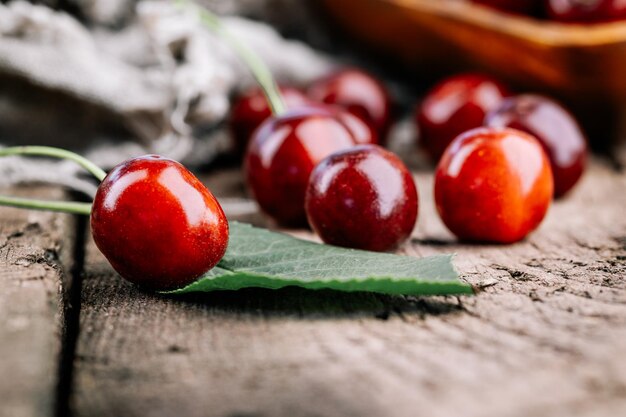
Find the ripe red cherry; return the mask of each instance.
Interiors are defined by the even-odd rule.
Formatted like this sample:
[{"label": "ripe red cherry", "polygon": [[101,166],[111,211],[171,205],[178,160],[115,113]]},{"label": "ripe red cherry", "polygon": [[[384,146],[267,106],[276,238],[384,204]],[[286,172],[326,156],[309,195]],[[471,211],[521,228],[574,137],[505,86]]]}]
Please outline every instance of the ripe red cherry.
[{"label": "ripe red cherry", "polygon": [[470,129],[482,126],[486,113],[497,107],[508,93],[507,89],[498,81],[485,75],[475,74],[461,74],[444,79],[429,91],[416,113],[416,121],[419,126],[421,137],[421,144],[434,160],[438,160],[448,145],[460,134]]},{"label": "ripe red cherry", "polygon": [[577,22],[581,23],[590,22],[606,22],[626,19],[626,1],[622,0],[545,0],[548,15],[554,20],[565,22]]},{"label": "ripe red cherry", "polygon": [[284,226],[306,226],[306,216],[304,208],[305,193],[310,174],[317,163],[332,153],[354,146],[355,142],[351,133],[337,117],[336,113],[321,107],[306,107],[288,111],[283,115],[271,118],[262,124],[252,137],[245,159],[245,168],[248,186],[262,210]]},{"label": "ripe red cherry", "polygon": [[337,109],[336,116],[350,132],[356,144],[379,144],[379,138],[378,134],[369,123],[368,123],[348,112],[341,109]]},{"label": "ripe red cherry", "polygon": [[[379,144],[379,136],[372,126],[372,125],[342,108],[338,106],[318,103],[308,103],[306,107],[311,108],[318,108],[324,111],[333,113],[336,119],[338,119],[350,132],[356,144]],[[305,106],[299,106],[301,108]]]},{"label": "ripe red cherry", "polygon": [[445,225],[460,239],[471,241],[506,243],[518,242],[538,226],[544,217],[552,200],[553,182],[549,161],[537,140],[526,133],[512,129],[478,128],[467,132],[456,139],[445,152],[437,167],[435,179],[435,198],[438,211]]},{"label": "ripe red cherry", "polygon": [[167,290],[185,286],[215,266],[223,256],[226,250],[229,232],[226,218],[219,203],[207,188],[189,171],[176,161],[154,155],[133,158],[118,165],[108,174],[99,187],[94,200],[91,217],[91,228],[95,243],[116,271],[124,278],[138,285],[155,290]]},{"label": "ripe red cherry", "polygon": [[476,3],[481,4],[497,9],[505,11],[512,13],[530,15],[534,13],[537,9],[538,3],[541,0],[471,0],[472,3]]},{"label": "ripe red cherry", "polygon": [[558,103],[546,97],[527,94],[506,99],[499,107],[488,115],[485,122],[485,126],[496,127],[508,127],[524,131],[536,137],[542,145],[550,160],[554,180],[555,196],[561,196],[568,192],[579,180],[584,170],[587,151],[586,139],[580,127],[572,115]]},{"label": "ripe red cherry", "polygon": [[314,82],[307,91],[309,97],[316,101],[339,106],[370,124],[378,134],[380,140],[383,144],[391,122],[391,99],[384,85],[371,75],[359,69],[347,68],[335,72]]},{"label": "ripe red cherry", "polygon": [[[254,131],[264,121],[271,116],[271,109],[265,96],[261,89],[257,87],[249,90],[237,99],[233,106],[229,122],[231,131],[235,141],[235,148],[238,153],[243,154]],[[284,103],[287,108],[293,108],[305,105],[311,101],[299,90],[292,87],[280,86],[280,90]]]},{"label": "ripe red cherry", "polygon": [[306,211],[310,225],[317,232],[324,242],[334,245],[376,251],[385,251],[393,249],[409,237],[415,225],[418,212],[418,195],[411,173],[396,155],[376,145],[361,145],[331,155],[319,163],[311,175],[306,196]]}]

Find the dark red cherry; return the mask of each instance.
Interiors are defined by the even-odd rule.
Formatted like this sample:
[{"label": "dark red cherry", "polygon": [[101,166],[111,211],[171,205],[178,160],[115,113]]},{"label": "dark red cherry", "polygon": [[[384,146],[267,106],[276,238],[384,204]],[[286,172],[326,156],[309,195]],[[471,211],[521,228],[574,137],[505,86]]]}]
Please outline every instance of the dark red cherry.
[{"label": "dark red cherry", "polygon": [[379,144],[379,136],[371,124],[354,115],[343,108],[335,105],[331,105],[320,103],[310,103],[305,106],[311,108],[319,108],[327,112],[334,113],[335,117],[349,130],[356,144]]},{"label": "dark red cherry", "polygon": [[460,134],[470,129],[482,126],[485,117],[488,112],[499,106],[504,97],[509,94],[506,88],[498,81],[488,76],[477,74],[460,74],[443,80],[427,93],[421,105],[416,112],[416,121],[420,130],[421,145],[429,153],[433,160],[438,160],[448,145]]},{"label": "dark red cherry", "polygon": [[447,148],[438,165],[435,177],[435,199],[438,211],[445,225],[458,237],[463,240],[486,242],[511,243],[522,239],[540,224],[550,205],[553,193],[553,180],[549,161],[539,142],[532,135],[513,129],[478,128],[469,131],[460,136]]},{"label": "dark red cherry", "polygon": [[506,99],[499,107],[488,115],[485,121],[485,126],[496,127],[508,127],[524,131],[536,137],[542,145],[550,160],[554,178],[555,196],[561,196],[568,192],[579,180],[584,171],[587,152],[587,145],[585,137],[580,127],[574,118],[565,108],[555,101],[543,96],[527,94]]},{"label": "dark red cherry", "polygon": [[547,10],[548,14],[551,19],[563,22],[589,23],[590,22],[606,22],[622,20],[626,19],[626,1],[622,0],[545,0]]},{"label": "dark red cherry", "polygon": [[[264,121],[271,116],[271,109],[265,96],[260,88],[256,87],[246,92],[236,100],[233,106],[229,122],[231,131],[235,141],[235,147],[237,152],[243,154],[254,131]],[[280,90],[284,103],[287,108],[295,108],[307,104],[310,100],[299,90],[293,87],[281,86]]]},{"label": "dark red cherry", "polygon": [[340,108],[336,113],[336,116],[350,132],[356,144],[379,144],[379,138],[378,134],[369,123]]},{"label": "dark red cherry", "polygon": [[472,0],[470,2],[484,5],[500,10],[512,13],[519,14],[530,15],[537,11],[540,0]]},{"label": "dark red cherry", "polygon": [[304,208],[305,193],[310,174],[316,164],[327,156],[337,151],[353,147],[355,143],[352,133],[348,129],[337,117],[336,112],[317,106],[290,110],[281,116],[269,118],[255,132],[250,142],[245,160],[245,169],[248,186],[262,210],[281,224],[289,227],[306,225],[306,216]]},{"label": "dark red cherry", "polygon": [[332,154],[318,164],[311,175],[306,196],[306,211],[310,225],[327,244],[376,251],[385,251],[393,249],[409,237],[415,225],[418,212],[418,194],[411,173],[396,155],[376,145],[363,145]]},{"label": "dark red cherry", "polygon": [[389,93],[383,84],[371,75],[361,70],[352,68],[345,68],[332,73],[314,82],[307,91],[309,97],[316,101],[340,106],[371,125],[377,133],[383,144],[391,122],[391,101]]},{"label": "dark red cherry", "polygon": [[219,203],[207,188],[189,171],[176,161],[154,155],[133,158],[118,165],[108,174],[99,187],[94,200],[91,217],[91,228],[94,240],[97,246],[113,267],[122,277],[138,285],[155,290],[167,290],[185,286],[215,266],[223,256],[226,250],[229,232],[227,220]]}]

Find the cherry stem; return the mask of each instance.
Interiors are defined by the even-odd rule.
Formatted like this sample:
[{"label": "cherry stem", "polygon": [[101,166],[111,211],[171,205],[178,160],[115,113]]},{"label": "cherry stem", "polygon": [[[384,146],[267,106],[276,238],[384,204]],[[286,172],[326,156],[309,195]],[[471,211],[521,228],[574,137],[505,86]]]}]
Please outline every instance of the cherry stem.
[{"label": "cherry stem", "polygon": [[75,162],[85,169],[100,181],[104,179],[106,175],[106,172],[87,159],[73,152],[58,148],[45,146],[18,146],[14,147],[9,147],[0,149],[0,157],[5,156],[27,155],[32,156],[44,156],[62,159],[67,159]]},{"label": "cherry stem", "polygon": [[[37,156],[44,156],[71,160],[75,162],[85,169],[101,182],[105,177],[107,173],[92,162],[77,154],[69,151],[57,148],[44,146],[20,146],[0,149],[0,157],[5,156],[16,156],[20,155]],[[0,196],[0,206],[6,206],[39,210],[44,210],[86,215],[90,215],[91,207],[91,203],[39,200],[4,196]]]},{"label": "cherry stem", "polygon": [[243,43],[225,27],[218,16],[208,10],[193,3],[187,0],[177,0],[177,5],[184,7],[189,7],[195,11],[203,24],[218,35],[232,47],[240,59],[244,62],[251,72],[265,95],[274,116],[282,114],[286,110],[282,96],[272,74],[265,64],[256,53]]},{"label": "cherry stem", "polygon": [[92,206],[91,203],[87,203],[66,201],[55,201],[31,199],[13,197],[3,196],[0,195],[0,206],[4,206],[29,209],[51,211],[84,215],[90,215]]}]

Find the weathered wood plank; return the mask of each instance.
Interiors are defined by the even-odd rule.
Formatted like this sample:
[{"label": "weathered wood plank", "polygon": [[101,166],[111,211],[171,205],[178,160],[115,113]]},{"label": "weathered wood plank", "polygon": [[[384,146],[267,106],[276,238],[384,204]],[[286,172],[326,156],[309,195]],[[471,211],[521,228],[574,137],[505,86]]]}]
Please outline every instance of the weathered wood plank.
[{"label": "weathered wood plank", "polygon": [[[0,212],[0,373],[0,416],[18,417],[53,416],[60,347],[62,304],[61,283],[65,276],[61,265],[69,266],[74,231],[72,217],[64,214],[23,210],[1,207]],[[61,199],[64,195],[59,189],[0,190],[2,194],[29,196],[54,199]]]},{"label": "weathered wood plank", "polygon": [[[430,174],[417,174],[422,209],[414,240],[402,251],[419,256],[442,252],[458,252],[456,263],[465,280],[484,288],[477,297],[398,298],[297,290],[222,292],[180,299],[157,296],[138,290],[115,275],[92,244],[89,248],[81,316],[82,330],[78,342],[73,407],[77,416],[373,416],[603,416],[615,416],[626,407],[626,215],[626,176],[596,162],[574,195],[555,204],[542,228],[525,242],[509,246],[472,246],[456,244],[434,214]],[[215,188],[218,195],[237,196],[239,185]]]}]

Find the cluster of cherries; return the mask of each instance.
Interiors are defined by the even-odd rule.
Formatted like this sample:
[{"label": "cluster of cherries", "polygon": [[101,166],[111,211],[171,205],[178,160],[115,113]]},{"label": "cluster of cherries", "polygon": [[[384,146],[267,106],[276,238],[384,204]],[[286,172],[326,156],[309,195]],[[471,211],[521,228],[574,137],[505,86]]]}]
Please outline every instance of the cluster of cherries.
[{"label": "cluster of cherries", "polygon": [[234,106],[231,123],[238,147],[247,147],[244,164],[249,188],[262,209],[280,224],[288,227],[311,226],[326,243],[362,249],[383,251],[392,249],[409,236],[417,220],[418,202],[417,191],[410,172],[398,157],[380,146],[384,143],[391,120],[391,99],[384,86],[372,76],[357,69],[343,69],[316,81],[308,89],[306,94],[290,87],[281,88],[288,110],[283,114],[272,116],[261,90],[254,90],[242,96]]},{"label": "cluster of cherries", "polygon": [[477,3],[508,12],[516,14],[520,14],[538,17],[546,17],[552,20],[561,22],[578,23],[610,22],[626,19],[626,2],[622,0],[468,0],[473,3]]},{"label": "cluster of cherries", "polygon": [[[383,147],[392,120],[390,96],[380,81],[357,69],[343,69],[313,83],[305,94],[287,86],[281,91],[288,110],[274,115],[260,89],[243,96],[233,108],[232,127],[239,149],[245,149],[245,173],[251,191],[263,210],[283,226],[310,225],[328,244],[379,251],[392,250],[410,236],[418,216],[418,194],[412,175],[399,158]],[[484,75],[468,74],[447,78],[430,91],[415,113],[423,147],[438,164],[435,176],[435,199],[441,219],[453,233],[463,240],[505,243],[519,241],[540,224],[554,196],[561,196],[569,191],[583,174],[587,143],[576,121],[561,105],[546,97],[534,95],[511,96],[505,86]],[[116,270],[129,281],[156,290],[180,289],[214,267],[226,253],[229,233],[228,222],[218,201],[192,173],[174,160],[152,155],[125,160],[107,174],[94,164],[71,152],[49,147],[20,147],[0,149],[0,155],[38,155],[73,159],[102,181],[92,205],[38,201],[0,196],[0,205],[63,211],[91,215],[91,229],[95,243]],[[205,19],[219,28],[219,20],[206,12]]]},{"label": "cluster of cherries", "polygon": [[[327,244],[380,251],[391,250],[410,236],[418,215],[418,193],[411,173],[397,156],[381,146],[391,122],[391,102],[382,83],[360,70],[347,68],[314,83],[306,96],[295,89],[282,89],[290,110],[272,117],[266,99],[258,92],[246,95],[236,104],[232,124],[242,147],[248,140],[245,162],[248,184],[263,210],[283,225],[300,226],[308,222]],[[583,173],[586,150],[585,138],[573,117],[557,103],[545,97],[530,95],[511,96],[502,84],[483,75],[469,74],[447,78],[431,90],[417,110],[416,118],[422,132],[422,145],[434,159],[440,158],[435,177],[435,200],[443,222],[461,239],[502,243],[518,241],[538,226],[545,214],[555,192],[558,197],[570,190]],[[91,214],[91,229],[95,243],[116,270],[129,281],[154,290],[180,289],[215,266],[225,254],[229,233],[228,222],[218,201],[192,173],[174,160],[152,155],[125,160],[107,174],[80,156],[55,148],[21,147],[2,150],[1,155],[18,154],[43,155],[75,159],[102,181],[92,206],[81,209],[2,197],[2,204]]]},{"label": "cluster of cherries", "polygon": [[[274,116],[260,90],[251,91],[241,97],[234,106],[231,123],[239,148],[246,148],[244,165],[249,188],[262,210],[283,226],[296,227],[308,224],[329,244],[369,250],[386,251],[396,247],[410,236],[418,215],[418,193],[412,176],[399,157],[382,147],[392,120],[390,96],[382,84],[370,75],[358,69],[342,69],[313,83],[305,93],[290,87],[281,88],[288,111]],[[514,96],[498,81],[481,74],[462,74],[443,80],[430,91],[416,111],[416,122],[421,131],[421,145],[438,165],[435,177],[435,199],[440,216],[448,228],[462,240],[507,243],[519,241],[540,224],[554,196],[562,196],[573,187],[583,173],[586,155],[586,140],[575,119],[558,103],[546,97],[529,94]]]}]

